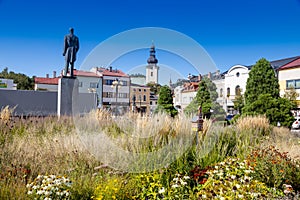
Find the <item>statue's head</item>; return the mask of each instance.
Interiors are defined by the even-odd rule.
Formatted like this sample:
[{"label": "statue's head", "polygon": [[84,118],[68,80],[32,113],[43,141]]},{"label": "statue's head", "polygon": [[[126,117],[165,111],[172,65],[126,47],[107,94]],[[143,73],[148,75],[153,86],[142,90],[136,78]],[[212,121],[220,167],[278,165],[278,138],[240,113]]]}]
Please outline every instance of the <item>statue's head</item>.
[{"label": "statue's head", "polygon": [[72,35],[74,32],[74,28],[70,27],[72,28],[69,28],[69,31]]}]

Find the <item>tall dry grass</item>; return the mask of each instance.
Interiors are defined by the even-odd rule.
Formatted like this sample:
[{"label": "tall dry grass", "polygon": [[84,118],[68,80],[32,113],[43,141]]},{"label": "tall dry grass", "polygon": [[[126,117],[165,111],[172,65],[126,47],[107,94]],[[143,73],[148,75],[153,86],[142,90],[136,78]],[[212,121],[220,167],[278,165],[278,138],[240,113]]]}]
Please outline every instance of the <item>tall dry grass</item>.
[{"label": "tall dry grass", "polygon": [[238,118],[235,124],[235,125],[239,132],[240,131],[254,130],[263,134],[264,135],[270,133],[271,127],[269,121],[266,116],[244,116],[246,117],[242,117]]},{"label": "tall dry grass", "polygon": [[291,131],[290,129],[283,127],[274,127],[271,134],[267,137],[266,138],[262,144],[262,148],[268,147],[269,146],[273,146],[281,152],[287,152],[289,157],[293,159],[300,160],[300,137],[295,136]]},{"label": "tall dry grass", "polygon": [[[100,178],[92,175],[104,173],[96,166],[102,166],[103,163],[114,169],[132,172],[148,171],[171,165],[175,171],[188,168],[197,165],[206,166],[222,160],[228,156],[243,156],[264,139],[265,144],[271,144],[291,153],[297,159],[299,147],[295,141],[296,139],[290,136],[288,130],[282,128],[273,130],[272,134],[267,134],[271,129],[266,117],[248,117],[239,119],[236,126],[226,127],[218,126],[208,120],[204,120],[204,130],[199,136],[199,144],[195,148],[195,135],[192,131],[190,118],[182,114],[172,118],[165,114],[155,115],[151,117],[144,117],[136,113],[128,113],[121,117],[113,117],[106,110],[96,110],[84,116],[79,116],[72,119],[67,117],[55,118],[29,118],[25,120],[11,121],[9,126],[0,128],[0,134],[5,135],[4,139],[0,144],[1,149],[0,154],[0,193],[8,192],[6,196],[20,195],[20,199],[25,199],[25,182],[33,179],[39,174],[45,174],[68,175],[78,186],[78,192],[87,193],[92,191],[96,183]],[[264,135],[268,135],[269,139],[265,140]],[[177,164],[172,166],[172,161]],[[89,188],[84,190],[81,188]]]},{"label": "tall dry grass", "polygon": [[162,113],[149,117],[142,116],[137,113],[128,113],[120,117],[110,117],[106,111],[99,110],[95,113],[91,113],[83,117],[77,118],[75,123],[81,139],[89,151],[98,159],[103,161],[113,168],[121,169],[125,171],[133,171],[131,172],[146,170],[157,168],[168,164],[184,152],[187,148],[191,146],[195,136],[192,132],[190,119],[183,115],[172,118],[166,114]]},{"label": "tall dry grass", "polygon": [[5,123],[7,123],[10,119],[15,108],[9,108],[9,106],[5,106],[7,107],[2,108],[0,112],[0,120]]}]

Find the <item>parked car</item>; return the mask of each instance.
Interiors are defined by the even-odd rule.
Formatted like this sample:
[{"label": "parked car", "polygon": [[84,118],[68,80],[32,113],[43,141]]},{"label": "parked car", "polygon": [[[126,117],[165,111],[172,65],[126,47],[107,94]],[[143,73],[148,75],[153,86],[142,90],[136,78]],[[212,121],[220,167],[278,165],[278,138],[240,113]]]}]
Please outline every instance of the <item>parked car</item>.
[{"label": "parked car", "polygon": [[296,117],[296,119],[293,123],[292,125],[292,129],[299,129],[300,127],[300,117]]}]

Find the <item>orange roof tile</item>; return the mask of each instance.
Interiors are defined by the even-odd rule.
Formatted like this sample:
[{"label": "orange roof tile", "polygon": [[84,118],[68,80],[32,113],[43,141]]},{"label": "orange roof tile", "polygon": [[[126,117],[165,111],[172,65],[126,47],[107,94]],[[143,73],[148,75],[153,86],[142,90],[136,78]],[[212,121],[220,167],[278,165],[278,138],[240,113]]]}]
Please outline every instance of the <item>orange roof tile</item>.
[{"label": "orange roof tile", "polygon": [[110,76],[125,77],[129,77],[129,76],[120,70],[114,70],[114,68],[111,72],[109,69],[104,68],[100,67],[102,68],[98,68],[98,71],[104,76]]},{"label": "orange roof tile", "polygon": [[45,84],[54,85],[58,85],[58,83],[59,77],[55,78],[47,78],[39,77],[35,77],[35,84]]},{"label": "orange roof tile", "polygon": [[94,72],[86,71],[78,70],[74,70],[74,76],[79,76],[94,77],[100,77],[102,76]]}]

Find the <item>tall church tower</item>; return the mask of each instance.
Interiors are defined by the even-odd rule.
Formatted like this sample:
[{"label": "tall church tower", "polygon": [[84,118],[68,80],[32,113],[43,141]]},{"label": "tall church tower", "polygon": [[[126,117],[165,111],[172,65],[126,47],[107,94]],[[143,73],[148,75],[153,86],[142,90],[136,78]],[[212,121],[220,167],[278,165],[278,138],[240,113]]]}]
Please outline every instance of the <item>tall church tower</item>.
[{"label": "tall church tower", "polygon": [[159,66],[157,66],[158,61],[155,56],[155,47],[153,43],[150,49],[150,56],[147,61],[148,65],[146,67],[146,84],[149,83],[154,83],[158,84],[158,74]]}]

